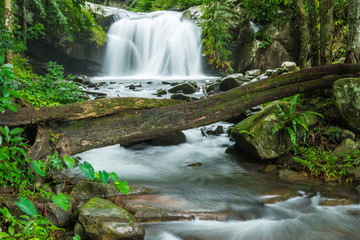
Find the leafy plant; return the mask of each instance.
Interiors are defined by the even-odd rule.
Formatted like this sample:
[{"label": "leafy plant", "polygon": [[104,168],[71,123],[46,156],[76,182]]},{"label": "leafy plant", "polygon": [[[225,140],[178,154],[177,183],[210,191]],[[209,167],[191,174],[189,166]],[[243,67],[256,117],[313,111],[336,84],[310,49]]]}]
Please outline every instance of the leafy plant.
[{"label": "leafy plant", "polygon": [[272,41],[272,40],[269,36],[265,35],[263,31],[260,31],[256,33],[255,34],[254,38],[260,41],[260,48],[265,48],[270,45],[271,45]]},{"label": "leafy plant", "polygon": [[326,151],[318,148],[310,147],[300,147],[299,156],[294,157],[294,160],[302,165],[305,171],[311,175],[324,178],[327,181],[338,181],[336,182],[351,181],[351,176],[349,175],[347,170],[352,169],[360,165],[359,159],[360,155],[360,150],[355,150],[352,154],[340,153],[334,153],[330,150]]},{"label": "leafy plant", "polygon": [[36,107],[45,106],[50,106],[73,103],[80,102],[86,98],[79,87],[74,83],[68,80],[67,78],[72,79],[70,74],[66,79],[64,76],[64,70],[63,66],[59,65],[55,62],[49,62],[48,73],[44,76],[39,76],[33,73],[31,67],[27,66],[25,61],[21,60],[15,60],[15,66],[14,73],[17,80],[17,83],[21,89],[20,93],[24,99]]},{"label": "leafy plant", "polygon": [[296,111],[296,106],[297,106],[300,95],[298,94],[293,97],[290,106],[288,104],[284,109],[276,103],[276,106],[279,112],[274,114],[278,121],[278,124],[273,128],[272,132],[273,136],[280,130],[280,136],[284,135],[288,135],[293,146],[296,151],[297,144],[297,140],[302,132],[304,136],[304,142],[306,138],[306,134],[309,130],[306,124],[310,115],[318,116],[322,118],[324,117],[317,112],[309,111],[300,112]]},{"label": "leafy plant", "polygon": [[209,64],[219,71],[224,74],[233,72],[229,58],[231,54],[231,52],[225,48],[232,42],[232,37],[228,30],[234,26],[231,20],[233,16],[231,10],[234,6],[231,2],[224,0],[214,1],[208,0],[204,0],[202,7],[203,14],[201,18],[203,19],[202,25],[203,31],[203,37],[202,41],[204,54],[207,56]]}]

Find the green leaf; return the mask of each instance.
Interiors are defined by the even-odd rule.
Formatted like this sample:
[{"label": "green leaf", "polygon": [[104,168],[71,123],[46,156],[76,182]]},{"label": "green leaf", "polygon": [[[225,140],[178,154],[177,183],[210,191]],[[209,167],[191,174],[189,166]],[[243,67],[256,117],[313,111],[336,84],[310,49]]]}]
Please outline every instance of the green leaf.
[{"label": "green leaf", "polygon": [[73,240],[81,240],[81,238],[77,233],[73,238]]},{"label": "green leaf", "polygon": [[10,237],[10,235],[4,232],[0,232],[0,238],[5,238]]},{"label": "green leaf", "polygon": [[87,177],[91,180],[93,180],[95,175],[95,173],[94,169],[92,165],[86,161],[85,160],[83,164],[79,164],[79,168],[82,170],[86,177]]},{"label": "green leaf", "polygon": [[34,169],[40,176],[45,177],[46,173],[45,172],[45,166],[43,162],[39,160],[37,161],[33,161],[33,165]]},{"label": "green leaf", "polygon": [[108,173],[104,170],[105,171],[99,171],[99,177],[102,183],[105,184],[109,181],[109,177]]},{"label": "green leaf", "polygon": [[13,97],[21,99],[22,97],[22,95],[17,91],[13,91],[15,90],[10,89],[10,92]]},{"label": "green leaf", "polygon": [[11,236],[13,236],[15,232],[15,229],[11,226],[9,226],[8,231]]},{"label": "green leaf", "polygon": [[119,181],[119,177],[118,176],[115,172],[111,172],[110,175],[109,175],[112,180],[116,182],[117,181]]},{"label": "green leaf", "polygon": [[290,115],[294,115],[295,114],[296,106],[298,102],[299,97],[300,95],[298,94],[296,95],[295,95],[291,103],[290,111]]},{"label": "green leaf", "polygon": [[128,185],[127,181],[115,181],[114,184],[117,189],[118,190],[123,193],[127,195],[128,193],[129,195],[130,189]]},{"label": "green leaf", "polygon": [[75,163],[75,160],[72,158],[71,157],[67,158],[66,154],[65,156],[64,154],[63,159],[68,169],[70,170],[74,167]]},{"label": "green leaf", "polygon": [[15,201],[15,205],[19,207],[23,212],[30,216],[34,217],[37,213],[36,209],[32,202],[26,198],[20,197],[20,202]]},{"label": "green leaf", "polygon": [[15,128],[11,130],[9,134],[12,135],[16,135],[20,134],[25,130],[22,128]]},{"label": "green leaf", "polygon": [[68,200],[67,198],[64,194],[60,193],[56,194],[58,195],[53,195],[52,198],[53,202],[58,206],[65,211],[68,209]]},{"label": "green leaf", "polygon": [[297,147],[296,136],[295,132],[289,127],[287,127],[286,130],[289,134],[291,142],[293,145],[293,146]]},{"label": "green leaf", "polygon": [[14,112],[17,112],[17,110],[14,106],[10,104],[6,104],[5,106],[10,110]]}]

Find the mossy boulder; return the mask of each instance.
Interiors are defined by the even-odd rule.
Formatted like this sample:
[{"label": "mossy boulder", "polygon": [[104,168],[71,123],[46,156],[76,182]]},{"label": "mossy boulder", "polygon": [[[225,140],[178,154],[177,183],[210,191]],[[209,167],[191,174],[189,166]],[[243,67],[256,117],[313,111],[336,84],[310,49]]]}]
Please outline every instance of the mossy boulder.
[{"label": "mossy boulder", "polygon": [[75,227],[75,234],[79,234],[84,239],[108,240],[127,239],[144,239],[145,232],[142,226],[136,222],[135,217],[127,211],[121,208],[109,201],[99,198],[92,198],[79,209],[79,216],[78,221]]},{"label": "mossy boulder", "polygon": [[248,83],[250,80],[247,78],[243,76],[243,74],[239,73],[241,74],[235,74],[227,76],[221,79],[220,86],[220,90],[222,91],[226,91],[239,86],[243,85],[244,83]]},{"label": "mossy boulder", "polygon": [[196,92],[197,88],[198,87],[194,84],[190,82],[185,82],[185,83],[178,85],[172,88],[168,89],[168,92],[173,93],[178,93],[180,92],[186,94],[192,94]]},{"label": "mossy boulder", "polygon": [[[243,152],[261,159],[273,159],[278,157],[283,154],[288,152],[292,147],[290,140],[287,136],[282,136],[280,137],[278,133],[273,136],[272,132],[273,128],[279,124],[279,121],[275,115],[278,111],[276,104],[278,104],[283,107],[289,104],[288,102],[273,102],[257,113],[245,119],[233,127],[230,133],[238,148]],[[308,121],[307,126],[311,126],[317,123],[318,120],[316,116],[308,115]],[[300,137],[298,139],[300,142]]]},{"label": "mossy boulder", "polygon": [[343,122],[347,126],[353,131],[360,132],[360,78],[344,78],[336,81],[333,86],[333,95],[335,99],[335,103],[336,107],[339,112]]}]

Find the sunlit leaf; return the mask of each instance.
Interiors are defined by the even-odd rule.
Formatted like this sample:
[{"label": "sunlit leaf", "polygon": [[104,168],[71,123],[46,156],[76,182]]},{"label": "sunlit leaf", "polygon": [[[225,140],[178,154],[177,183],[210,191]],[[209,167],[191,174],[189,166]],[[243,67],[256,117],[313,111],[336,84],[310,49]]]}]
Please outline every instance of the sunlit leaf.
[{"label": "sunlit leaf", "polygon": [[58,195],[52,195],[52,199],[55,204],[65,211],[68,209],[68,201],[67,197],[63,194],[61,193],[56,194]]},{"label": "sunlit leaf", "polygon": [[25,198],[21,197],[20,198],[20,202],[15,201],[15,205],[19,207],[23,212],[30,216],[34,217],[37,213],[36,209],[33,203],[29,200]]}]

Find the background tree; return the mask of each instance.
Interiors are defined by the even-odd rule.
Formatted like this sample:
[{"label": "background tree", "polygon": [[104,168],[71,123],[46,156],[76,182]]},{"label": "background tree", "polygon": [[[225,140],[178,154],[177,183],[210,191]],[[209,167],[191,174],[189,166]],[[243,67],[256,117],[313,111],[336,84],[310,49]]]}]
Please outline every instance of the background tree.
[{"label": "background tree", "polygon": [[325,65],[333,63],[332,62],[332,53],[333,37],[334,31],[333,10],[334,4],[333,0],[320,0],[319,10],[320,14],[320,61],[321,65]]},{"label": "background tree", "polygon": [[[12,33],[12,16],[11,9],[12,1],[10,0],[5,0],[4,5],[4,26],[6,30],[10,33]],[[7,63],[11,63],[12,61],[12,55],[10,50],[5,53],[5,62]]]},{"label": "background tree", "polygon": [[321,65],[320,64],[320,53],[319,48],[320,50],[319,41],[318,20],[319,15],[318,12],[318,1],[316,0],[308,0],[308,11],[309,29],[310,49],[310,53],[311,65],[312,67]]},{"label": "background tree", "polygon": [[360,0],[349,0],[348,9],[348,23],[349,29],[348,42],[348,46],[346,54],[346,58],[345,62],[348,63],[360,63]]},{"label": "background tree", "polygon": [[300,40],[301,44],[300,47],[299,60],[298,58],[300,69],[304,69],[307,68],[307,61],[309,49],[309,34],[308,23],[306,14],[303,2],[302,0],[295,0],[294,2],[297,10],[298,16],[298,20],[300,28]]}]

